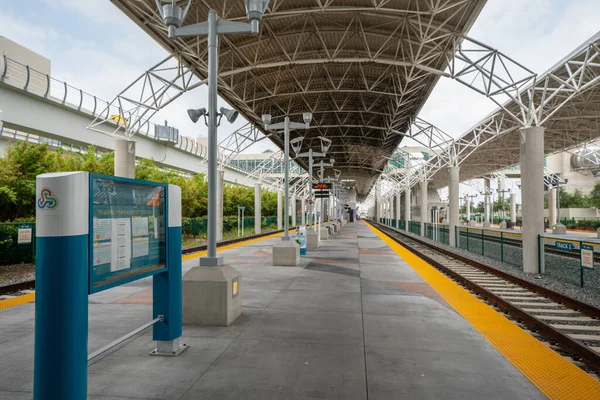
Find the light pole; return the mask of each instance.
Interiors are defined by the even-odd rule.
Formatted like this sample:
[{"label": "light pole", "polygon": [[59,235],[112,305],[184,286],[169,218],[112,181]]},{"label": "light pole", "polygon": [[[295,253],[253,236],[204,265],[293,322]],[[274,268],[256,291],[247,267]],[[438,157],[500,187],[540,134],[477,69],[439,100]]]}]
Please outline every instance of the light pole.
[{"label": "light pole", "polygon": [[281,241],[290,241],[289,232],[289,219],[287,214],[288,212],[289,196],[289,161],[290,129],[309,129],[312,118],[312,113],[304,113],[303,116],[304,123],[290,122],[289,118],[287,115],[282,123],[271,124],[271,115],[267,114],[262,116],[262,120],[265,126],[265,130],[284,130],[284,209],[285,211],[284,216],[284,234]]},{"label": "light pole", "polygon": [[[324,180],[324,168],[327,167],[332,167],[334,163],[334,159],[330,159],[328,163],[324,161],[320,161],[320,162],[312,166],[316,166],[320,168],[319,174],[319,182],[323,182]],[[321,216],[322,220],[320,221],[324,222],[323,217],[324,219],[324,214],[323,199],[321,199]],[[311,186],[312,188],[312,183]]]},{"label": "light pole", "polygon": [[[334,177],[329,177],[322,179],[322,180],[332,184],[332,189],[331,187],[332,195],[331,209],[334,219],[334,223],[337,223],[337,205],[339,205],[339,199],[336,198],[336,183],[338,182],[341,175],[341,171],[334,168]],[[331,159],[329,164],[332,166],[335,160]],[[322,172],[321,175],[322,177]]]},{"label": "light pole", "polygon": [[501,197],[501,200],[502,220],[500,224],[500,228],[505,230],[507,225],[506,220],[506,216],[504,200],[504,193],[510,193],[510,188],[508,189],[497,189],[498,194],[499,192],[499,197]]},{"label": "light pole", "polygon": [[[222,257],[217,257],[216,252],[217,179],[217,128],[218,124],[217,113],[218,58],[218,35],[233,33],[259,33],[259,22],[262,18],[270,0],[246,0],[246,11],[250,23],[218,20],[216,10],[209,10],[207,21],[186,26],[180,27],[187,15],[191,4],[191,0],[187,4],[184,9],[177,5],[176,0],[172,0],[170,4],[162,4],[159,0],[155,0],[158,10],[168,29],[169,38],[188,36],[208,35],[208,113],[205,109],[193,110],[188,110],[189,117],[196,122],[201,116],[208,117],[208,220],[207,243],[207,256],[200,259],[200,265],[209,266],[220,266],[223,262]],[[220,117],[225,115],[230,122],[234,121],[238,112],[221,108]]]},{"label": "light pole", "polygon": [[188,114],[195,123],[203,115],[208,126],[208,211],[207,256],[200,258],[198,267],[194,267],[182,277],[182,305],[183,323],[213,326],[230,326],[241,314],[241,273],[232,267],[223,263],[223,257],[217,257],[216,248],[217,224],[217,192],[219,191],[217,181],[217,127],[221,117],[225,116],[229,122],[233,122],[237,116],[237,111],[222,108],[217,113],[218,57],[218,35],[232,33],[259,33],[259,23],[265,12],[270,0],[245,0],[246,12],[250,23],[218,20],[216,10],[209,10],[207,21],[180,27],[190,9],[192,0],[188,0],[185,8],[180,7],[181,1],[172,0],[166,5],[163,0],[156,0],[158,11],[167,26],[169,38],[188,36],[207,35],[208,65],[208,109],[188,110]]},{"label": "light pole", "polygon": [[325,157],[328,150],[331,145],[331,140],[326,138],[320,135],[319,137],[321,144],[321,152],[314,152],[311,147],[308,151],[303,153],[299,153],[304,138],[300,137],[290,140],[290,144],[295,153],[296,157],[307,157],[309,161],[309,226],[309,230],[313,230],[314,222],[312,217],[313,207],[313,193],[312,189],[313,165],[313,161],[314,157]]},{"label": "light pole", "polygon": [[469,222],[470,224],[471,218],[475,218],[474,217],[472,214],[473,209],[474,211],[473,203],[473,199],[479,196],[475,195],[468,195],[466,196],[470,198],[469,207]]}]

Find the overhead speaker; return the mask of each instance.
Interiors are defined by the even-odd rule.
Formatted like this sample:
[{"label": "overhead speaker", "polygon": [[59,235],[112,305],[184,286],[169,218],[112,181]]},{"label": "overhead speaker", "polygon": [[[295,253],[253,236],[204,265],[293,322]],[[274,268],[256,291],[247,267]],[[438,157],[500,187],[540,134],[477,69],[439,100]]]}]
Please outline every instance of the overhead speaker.
[{"label": "overhead speaker", "polygon": [[200,108],[202,109],[188,109],[187,111],[189,116],[193,123],[196,123],[202,116],[206,115],[206,109],[204,108]]},{"label": "overhead speaker", "polygon": [[225,107],[221,107],[220,110],[221,114],[223,114],[225,116],[229,123],[234,123],[237,118],[239,114],[238,111],[224,108]]}]

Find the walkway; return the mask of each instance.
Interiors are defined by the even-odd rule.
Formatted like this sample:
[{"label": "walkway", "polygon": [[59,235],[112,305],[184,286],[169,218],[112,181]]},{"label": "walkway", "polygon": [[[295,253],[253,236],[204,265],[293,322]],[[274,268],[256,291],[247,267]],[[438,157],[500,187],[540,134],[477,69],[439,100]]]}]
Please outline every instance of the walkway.
[{"label": "walkway", "polygon": [[[154,346],[150,332],[93,364],[89,370],[89,399],[334,399],[538,399],[545,398],[532,384],[363,222],[344,226],[343,233],[325,242],[319,250],[302,259],[302,264],[299,268],[271,267],[271,247],[280,238],[272,238],[223,251],[226,260],[243,273],[243,315],[229,328],[184,326],[184,342],[192,347],[178,358],[161,358],[147,356]],[[0,312],[0,399],[31,399],[32,385],[34,305],[28,304]],[[91,352],[150,319],[150,281],[146,280],[91,296],[89,348]],[[197,258],[184,261],[184,269],[196,265]]]}]

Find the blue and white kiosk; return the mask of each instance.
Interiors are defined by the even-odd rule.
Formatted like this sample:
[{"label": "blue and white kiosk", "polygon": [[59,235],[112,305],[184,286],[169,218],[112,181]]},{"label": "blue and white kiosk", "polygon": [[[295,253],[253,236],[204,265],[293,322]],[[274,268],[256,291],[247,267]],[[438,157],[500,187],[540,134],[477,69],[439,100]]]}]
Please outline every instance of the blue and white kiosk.
[{"label": "blue and white kiosk", "polygon": [[150,354],[176,356],[188,347],[179,343],[182,330],[181,189],[177,186],[81,172],[39,174],[36,181],[36,298],[34,366],[34,400],[73,400],[85,399],[87,395],[88,333],[88,295],[108,289],[149,276],[153,276],[153,320],[146,325],[153,326],[153,339],[157,341],[157,348]]}]

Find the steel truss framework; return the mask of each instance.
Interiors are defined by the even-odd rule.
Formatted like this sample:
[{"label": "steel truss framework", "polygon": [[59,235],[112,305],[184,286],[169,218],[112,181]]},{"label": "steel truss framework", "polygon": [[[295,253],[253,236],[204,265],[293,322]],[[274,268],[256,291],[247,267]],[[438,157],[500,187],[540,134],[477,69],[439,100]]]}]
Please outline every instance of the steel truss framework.
[{"label": "steel truss framework", "polygon": [[[529,124],[545,126],[545,151],[547,155],[563,151],[580,152],[592,162],[597,162],[592,155],[586,153],[586,147],[600,138],[600,32],[583,44],[549,71],[537,79],[534,84],[526,88],[524,96],[531,100]],[[510,101],[498,109],[454,141],[452,153],[456,157],[450,161],[436,157],[428,162],[426,174],[431,177],[435,187],[440,188],[446,186],[448,181],[447,167],[451,165],[460,165],[461,180],[482,176],[499,169],[519,163],[520,146],[519,129],[528,126],[514,119],[506,110],[516,110],[520,106]]]},{"label": "steel truss framework", "polygon": [[[314,119],[303,146],[310,148],[318,135],[334,140],[330,153],[346,178],[356,178],[359,197],[365,195],[413,124],[416,116],[439,77],[451,78],[486,96],[499,105],[510,119],[522,125],[532,123],[531,102],[524,88],[534,83],[535,74],[501,53],[465,35],[486,0],[366,0],[349,2],[333,0],[274,0],[267,11],[258,37],[239,35],[225,37],[220,41],[219,92],[252,123],[259,127],[262,113],[270,113],[275,121],[286,115],[293,116],[307,110],[313,113]],[[168,40],[163,22],[158,16],[154,0],[111,0],[123,11],[179,60],[200,82],[206,78],[206,39],[202,37]],[[215,8],[222,19],[246,20],[243,1],[193,1],[186,24],[204,21],[209,8]],[[138,115],[149,118],[149,113],[137,112],[139,104],[134,104],[130,126],[135,129]],[[154,112],[157,103],[151,95],[142,103]],[[273,141],[282,148],[281,137],[272,137]],[[170,89],[186,90],[183,84]],[[128,99],[144,98],[129,95]]]}]

